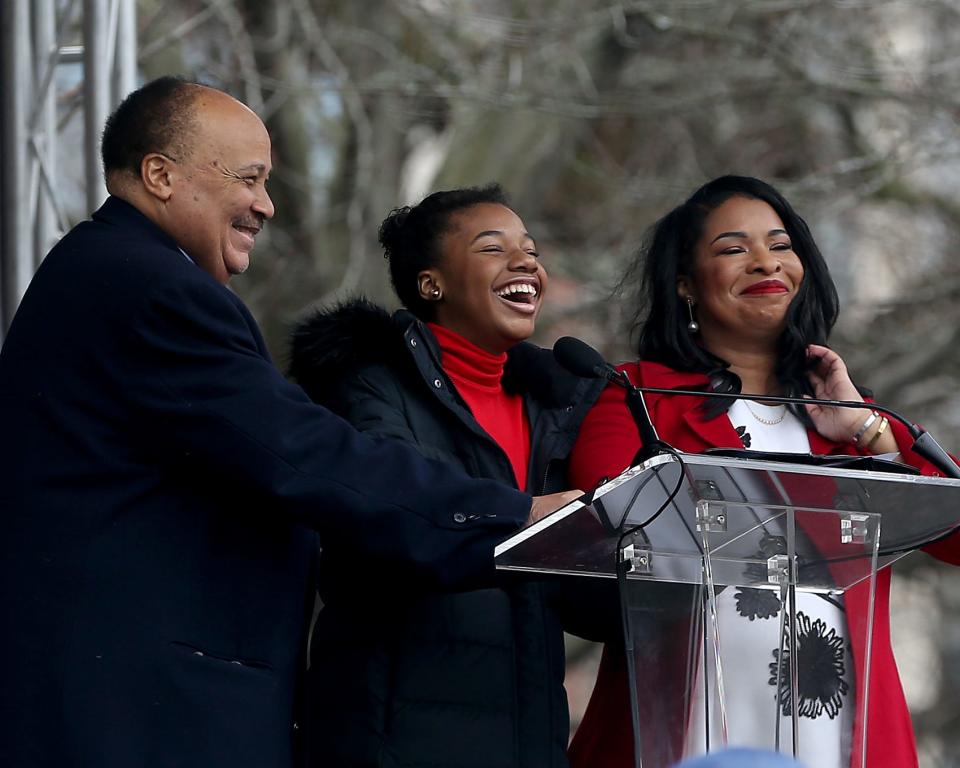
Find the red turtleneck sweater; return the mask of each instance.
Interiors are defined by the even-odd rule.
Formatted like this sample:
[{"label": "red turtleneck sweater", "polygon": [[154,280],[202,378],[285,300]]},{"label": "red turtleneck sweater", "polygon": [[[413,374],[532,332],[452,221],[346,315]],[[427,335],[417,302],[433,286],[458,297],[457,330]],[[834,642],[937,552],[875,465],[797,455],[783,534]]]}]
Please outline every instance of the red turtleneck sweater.
[{"label": "red turtleneck sweater", "polygon": [[511,463],[518,488],[525,491],[530,451],[530,428],[522,397],[505,393],[502,386],[502,378],[507,354],[494,355],[482,349],[455,332],[430,322],[429,327],[440,345],[442,366],[478,423],[505,453]]}]

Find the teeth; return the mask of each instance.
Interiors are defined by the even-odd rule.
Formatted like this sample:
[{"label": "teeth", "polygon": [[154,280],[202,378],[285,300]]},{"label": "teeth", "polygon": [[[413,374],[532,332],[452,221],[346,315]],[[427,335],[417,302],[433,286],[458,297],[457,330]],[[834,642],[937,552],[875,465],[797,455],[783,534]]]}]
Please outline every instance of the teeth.
[{"label": "teeth", "polygon": [[537,290],[533,285],[526,283],[513,283],[515,284],[510,284],[496,291],[496,295],[504,297],[510,295],[521,293],[535,296],[537,294]]}]

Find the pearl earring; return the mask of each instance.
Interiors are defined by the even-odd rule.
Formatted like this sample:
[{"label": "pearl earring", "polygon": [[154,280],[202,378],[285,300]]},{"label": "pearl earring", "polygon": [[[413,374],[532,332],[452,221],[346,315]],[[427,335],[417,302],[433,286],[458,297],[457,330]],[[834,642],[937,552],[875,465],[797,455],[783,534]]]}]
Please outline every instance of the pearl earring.
[{"label": "pearl earring", "polygon": [[700,327],[694,318],[693,309],[694,303],[692,298],[688,296],[686,299],[688,307],[689,319],[687,326],[687,330],[692,334],[698,333]]}]

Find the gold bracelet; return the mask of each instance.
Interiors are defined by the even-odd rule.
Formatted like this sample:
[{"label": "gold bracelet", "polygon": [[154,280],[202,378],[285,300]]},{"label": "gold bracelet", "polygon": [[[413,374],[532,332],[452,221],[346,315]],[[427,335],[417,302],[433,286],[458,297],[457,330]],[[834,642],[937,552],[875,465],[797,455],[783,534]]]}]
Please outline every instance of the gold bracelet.
[{"label": "gold bracelet", "polygon": [[889,425],[889,421],[886,417],[882,417],[878,428],[874,435],[869,441],[866,446],[866,450],[872,450],[873,446],[883,434]]},{"label": "gold bracelet", "polygon": [[852,438],[853,444],[858,444],[866,432],[874,423],[878,419],[879,415],[877,411],[873,410],[871,412],[860,427],[855,433]]}]

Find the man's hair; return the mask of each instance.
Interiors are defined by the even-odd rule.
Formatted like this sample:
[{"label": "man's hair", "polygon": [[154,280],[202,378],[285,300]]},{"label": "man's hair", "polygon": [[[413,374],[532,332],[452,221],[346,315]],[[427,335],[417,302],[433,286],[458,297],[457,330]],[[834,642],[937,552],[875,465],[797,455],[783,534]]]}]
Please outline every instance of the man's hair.
[{"label": "man's hair", "polygon": [[130,172],[138,176],[143,156],[152,152],[162,153],[176,160],[182,160],[187,153],[189,133],[195,126],[194,102],[198,92],[198,84],[180,77],[164,76],[147,83],[127,96],[107,120],[102,136],[101,152],[105,177],[116,171]]}]

